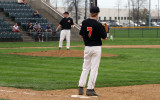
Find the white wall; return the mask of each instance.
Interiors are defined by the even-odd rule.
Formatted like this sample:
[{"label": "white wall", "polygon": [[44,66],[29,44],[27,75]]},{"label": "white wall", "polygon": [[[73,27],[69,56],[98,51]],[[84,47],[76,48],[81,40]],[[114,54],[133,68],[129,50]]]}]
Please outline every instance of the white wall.
[{"label": "white wall", "polygon": [[[121,9],[119,10],[119,14],[120,20],[118,20],[118,9],[114,8],[103,8],[99,9],[102,11],[100,12],[99,17],[102,19],[100,20],[105,20],[105,16],[106,18],[106,20],[110,20],[110,16],[111,18],[111,20],[115,20],[115,17],[117,17],[117,22],[120,22],[120,24],[128,23],[129,22],[128,17],[129,19],[129,9]],[[154,16],[154,18],[158,16],[158,10],[153,10],[151,11],[152,19]],[[62,7],[59,7],[58,10],[63,13],[66,9]],[[82,15],[80,21],[79,19],[80,24],[82,22],[84,17],[83,18],[84,15]],[[81,8],[83,14],[84,14],[84,8]],[[72,15],[71,16],[72,18]],[[121,19],[122,18],[124,19]]]},{"label": "white wall", "polygon": [[[118,16],[118,9],[112,8],[103,8],[99,9],[101,10],[99,17],[102,19],[100,20],[105,20],[105,16],[106,18],[106,20],[117,20],[119,23]],[[120,9],[119,11],[120,23],[122,24],[126,22],[128,22],[127,17],[129,17],[129,10],[127,9]],[[115,19],[116,16],[117,19]]]}]

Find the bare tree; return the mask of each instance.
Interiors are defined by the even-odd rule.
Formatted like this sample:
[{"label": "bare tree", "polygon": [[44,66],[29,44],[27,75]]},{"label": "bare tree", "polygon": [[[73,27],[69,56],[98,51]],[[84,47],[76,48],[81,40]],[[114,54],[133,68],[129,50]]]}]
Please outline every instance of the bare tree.
[{"label": "bare tree", "polygon": [[122,4],[122,0],[117,0],[116,5],[116,6],[118,9],[118,18],[120,24],[120,8]]},{"label": "bare tree", "polygon": [[51,2],[51,5],[52,3],[57,10],[58,4],[58,0],[47,0],[48,3]]},{"label": "bare tree", "polygon": [[[133,21],[135,22],[136,19],[138,25],[140,18],[140,12],[143,10],[146,9],[145,5],[147,1],[148,0],[131,0],[132,8],[133,9],[132,12]],[[140,10],[141,10],[141,11],[140,11]]]},{"label": "bare tree", "polygon": [[65,4],[67,4],[67,10],[73,14],[74,14],[73,18],[74,17],[77,24],[78,24],[78,20],[79,20],[82,12],[80,12],[82,11],[78,8],[82,6],[80,5],[84,2],[81,2],[84,0],[65,0],[64,3]]}]

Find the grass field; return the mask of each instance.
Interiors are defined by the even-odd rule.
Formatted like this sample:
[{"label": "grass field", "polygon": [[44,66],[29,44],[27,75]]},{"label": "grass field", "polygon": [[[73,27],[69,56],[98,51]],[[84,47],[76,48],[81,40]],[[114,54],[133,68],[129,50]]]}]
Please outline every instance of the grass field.
[{"label": "grass field", "polygon": [[[103,45],[159,45],[160,43],[160,38],[116,38],[115,37],[114,42],[110,41],[103,41]],[[40,43],[36,42],[26,43],[28,42],[24,43],[22,42],[18,43],[14,42],[16,43],[2,43],[4,42],[0,43],[0,48],[6,48],[11,47],[9,48],[18,47],[53,47],[57,46],[56,47],[58,46],[58,42],[48,42]],[[72,47],[73,46],[80,45],[84,45],[84,43],[82,42],[71,42]],[[65,43],[64,44],[65,46]]]},{"label": "grass field", "polygon": [[1,100],[10,100],[8,99],[0,99]]},{"label": "grass field", "polygon": [[9,99],[0,99],[1,100],[11,100]]},{"label": "grass field", "polygon": [[[82,68],[83,58],[76,58],[54,57],[34,57],[30,56],[14,55],[5,54],[3,53],[20,52],[29,52],[38,51],[51,50],[55,50],[58,48],[52,49],[20,49],[1,49],[0,52],[0,86],[9,87],[24,88],[28,88],[38,90],[47,90],[64,89],[77,88],[78,81],[81,73]],[[118,57],[102,58],[101,65],[99,70],[99,74],[96,85],[98,87],[122,86],[134,85],[147,84],[160,84],[160,71],[159,73],[160,67],[160,49],[128,49],[122,48],[124,49],[103,49],[103,53],[110,54],[115,54],[119,55]],[[117,39],[113,42],[109,41],[104,42],[104,45],[160,45],[160,38],[146,39],[137,39],[133,38],[131,39]],[[58,46],[57,42],[49,42],[47,43],[0,43],[0,48],[19,47],[54,47]],[[83,42],[73,42],[72,45],[83,45]],[[78,50],[83,50],[83,48],[73,48],[71,49]]]}]

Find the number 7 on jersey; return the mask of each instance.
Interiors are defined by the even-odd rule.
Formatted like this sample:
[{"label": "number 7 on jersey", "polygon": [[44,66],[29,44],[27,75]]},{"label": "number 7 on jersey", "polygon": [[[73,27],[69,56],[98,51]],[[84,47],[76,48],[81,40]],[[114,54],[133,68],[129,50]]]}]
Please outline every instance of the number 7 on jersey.
[{"label": "number 7 on jersey", "polygon": [[92,34],[92,29],[93,31],[92,27],[87,27],[87,31],[89,31],[89,35],[88,33],[89,38],[90,38]]}]

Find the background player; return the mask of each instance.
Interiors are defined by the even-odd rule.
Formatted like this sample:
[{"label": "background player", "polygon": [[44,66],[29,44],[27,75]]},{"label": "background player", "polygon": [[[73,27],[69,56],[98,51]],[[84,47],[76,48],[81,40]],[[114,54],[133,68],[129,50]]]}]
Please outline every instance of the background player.
[{"label": "background player", "polygon": [[64,18],[60,21],[59,25],[56,30],[57,32],[61,27],[62,29],[60,36],[59,46],[59,50],[61,50],[61,47],[62,49],[64,39],[66,38],[67,45],[66,46],[67,50],[71,49],[70,48],[70,39],[71,31],[71,27],[74,28],[74,26],[73,19],[69,17],[69,13],[67,12],[64,13]]},{"label": "background player", "polygon": [[111,33],[110,40],[113,41],[113,35]]},{"label": "background player", "polygon": [[101,38],[104,38],[102,39],[107,40],[107,36],[105,28],[103,27],[101,23],[100,23],[96,20],[98,17],[98,13],[99,15],[100,9],[97,7],[92,7],[90,10],[90,12],[91,18],[87,19],[82,22],[82,27],[80,33],[80,34],[83,39],[85,43],[84,57],[83,70],[80,78],[79,85],[79,95],[83,95],[83,88],[85,87],[87,79],[90,70],[90,73],[86,95],[91,96],[98,96],[94,90],[95,86],[96,78],[97,80],[98,70],[99,66],[101,57],[101,47],[102,43]]},{"label": "background player", "polygon": [[107,34],[107,38],[109,38],[110,34],[110,28],[108,24],[107,27],[109,29],[106,30]]}]

